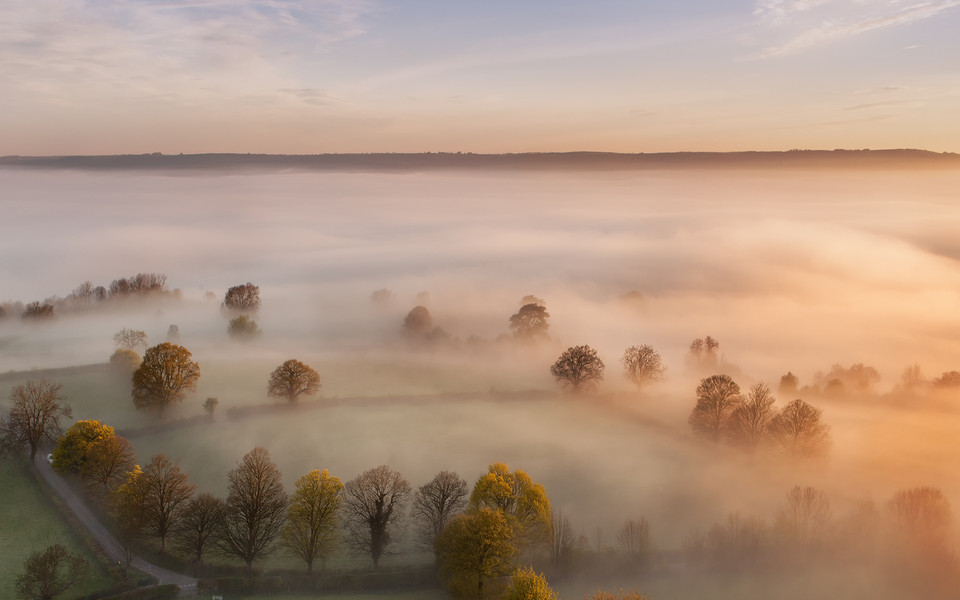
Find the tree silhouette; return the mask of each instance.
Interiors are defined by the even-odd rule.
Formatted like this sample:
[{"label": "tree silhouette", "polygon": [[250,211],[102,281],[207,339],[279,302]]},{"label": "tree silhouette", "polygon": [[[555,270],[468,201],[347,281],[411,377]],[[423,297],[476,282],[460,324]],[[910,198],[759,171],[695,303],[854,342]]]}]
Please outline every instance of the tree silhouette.
[{"label": "tree silhouette", "polygon": [[267,389],[270,397],[284,398],[293,403],[302,395],[311,395],[320,389],[321,385],[319,374],[309,366],[295,359],[291,359],[286,361],[272,372],[269,378]]},{"label": "tree silhouette", "polygon": [[411,491],[409,484],[399,473],[391,469],[385,464],[365,472],[346,483],[344,491],[344,502],[343,506],[349,543],[356,551],[369,553],[376,569],[382,556],[392,540],[392,530],[401,518]]},{"label": "tree silhouette", "polygon": [[70,553],[62,546],[57,544],[49,547],[42,551],[33,552],[24,563],[24,573],[17,577],[16,584],[17,596],[22,600],[51,600],[66,591],[81,579],[88,572],[88,564],[82,556]]},{"label": "tree silhouette", "polygon": [[557,381],[575,391],[594,386],[602,380],[605,366],[602,361],[597,355],[596,351],[587,345],[568,348],[551,367],[550,371]]},{"label": "tree silhouette", "polygon": [[200,376],[199,364],[191,360],[192,355],[186,348],[168,342],[164,342],[147,350],[140,365],[134,373],[132,383],[132,395],[135,406],[140,409],[154,410],[162,415],[169,405],[183,400],[187,391],[195,390]]},{"label": "tree silhouette", "polygon": [[621,360],[624,370],[625,376],[636,385],[639,389],[646,385],[663,379],[667,368],[663,365],[661,356],[649,344],[641,346],[632,346],[626,349]]},{"label": "tree silhouette", "polygon": [[809,457],[822,456],[829,449],[830,443],[829,427],[822,422],[822,411],[808,404],[801,399],[795,399],[784,407],[771,421],[769,428],[772,436],[785,452],[794,457]]},{"label": "tree silhouette", "polygon": [[237,467],[228,474],[229,488],[219,537],[223,553],[242,559],[251,570],[253,561],[272,552],[285,520],[288,499],[283,487],[281,473],[275,464],[271,461],[269,453],[265,448],[257,447],[243,457]]},{"label": "tree silhouette", "polygon": [[742,403],[739,386],[727,375],[715,375],[701,380],[697,388],[697,403],[690,415],[688,421],[694,432],[715,442],[719,441],[731,415]]},{"label": "tree silhouette", "polygon": [[0,420],[0,448],[7,450],[17,449],[25,447],[29,448],[31,462],[35,457],[41,444],[45,442],[55,443],[61,435],[61,418],[72,416],[71,408],[65,404],[61,391],[63,386],[42,379],[29,381],[13,387],[9,394],[10,407],[8,415]]}]

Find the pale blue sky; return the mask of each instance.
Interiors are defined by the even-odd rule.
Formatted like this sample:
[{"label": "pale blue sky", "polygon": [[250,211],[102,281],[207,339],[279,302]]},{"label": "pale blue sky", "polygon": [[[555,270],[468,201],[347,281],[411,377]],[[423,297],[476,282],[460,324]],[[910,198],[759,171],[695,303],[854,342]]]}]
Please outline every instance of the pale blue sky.
[{"label": "pale blue sky", "polygon": [[544,151],[583,150],[640,151],[919,147],[942,151],[960,151],[960,0],[766,0],[649,2],[620,0],[447,2],[436,0],[113,0],[0,0],[0,131],[0,154],[163,152]]}]

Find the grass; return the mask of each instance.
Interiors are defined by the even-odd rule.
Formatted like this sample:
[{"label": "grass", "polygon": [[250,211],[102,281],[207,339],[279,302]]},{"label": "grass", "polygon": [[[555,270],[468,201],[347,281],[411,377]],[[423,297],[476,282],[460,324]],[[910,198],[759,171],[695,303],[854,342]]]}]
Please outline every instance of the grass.
[{"label": "grass", "polygon": [[61,544],[71,552],[84,554],[90,566],[87,576],[63,597],[67,599],[89,594],[113,586],[113,580],[101,562],[78,541],[78,533],[72,530],[58,510],[44,494],[40,484],[29,470],[29,466],[18,458],[8,458],[0,462],[0,480],[3,484],[0,488],[0,598],[15,598],[15,583],[17,576],[21,574],[24,562],[30,554],[55,544]]}]

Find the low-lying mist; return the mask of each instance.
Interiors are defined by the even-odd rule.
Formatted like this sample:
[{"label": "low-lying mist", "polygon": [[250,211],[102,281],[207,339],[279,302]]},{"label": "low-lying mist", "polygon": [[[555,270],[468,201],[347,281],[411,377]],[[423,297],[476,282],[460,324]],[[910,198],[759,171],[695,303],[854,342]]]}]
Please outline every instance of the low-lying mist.
[{"label": "low-lying mist", "polygon": [[[67,294],[85,280],[99,286],[136,271],[163,273],[180,296],[60,314],[34,323],[9,314],[0,321],[0,373],[104,363],[114,350],[112,335],[124,327],[144,330],[150,345],[166,340],[171,324],[202,367],[199,387],[169,418],[199,417],[203,398],[218,397],[220,404],[213,422],[162,431],[145,429],[155,419],[134,410],[125,380],[99,388],[95,378],[67,377],[64,390],[77,418],[97,418],[129,433],[141,460],[162,451],[177,459],[201,489],[224,494],[227,471],[256,444],[269,448],[288,485],[312,468],[325,468],[345,481],[383,462],[402,472],[416,488],[444,468],[473,481],[495,460],[528,471],[591,544],[613,546],[623,520],[646,516],[657,547],[672,550],[736,512],[771,519],[793,485],[815,486],[829,495],[835,515],[853,513],[867,499],[881,506],[898,490],[923,485],[937,486],[955,504],[960,501],[957,394],[931,392],[930,380],[960,368],[960,240],[960,208],[954,200],[960,174],[945,172],[734,172],[379,174],[297,173],[177,176],[1,170],[0,301],[34,301]],[[707,334],[720,341],[720,364],[745,390],[755,382],[768,383],[781,407],[798,395],[822,409],[834,443],[826,460],[790,461],[769,450],[753,455],[695,440],[687,423],[701,373],[688,360],[690,342]],[[311,364],[321,375],[327,407],[230,417],[230,410],[268,403],[265,383],[271,370],[289,357]],[[589,343],[606,364],[606,378],[596,393],[580,396],[563,393],[548,368],[565,347]],[[263,333],[244,343],[230,337],[220,304],[228,287],[246,282],[259,284],[263,305],[254,317]],[[653,345],[668,368],[666,381],[638,392],[622,375],[619,359],[628,345]],[[508,320],[528,293],[543,299],[550,316],[549,340],[537,346],[512,343]],[[881,377],[865,390],[833,395],[823,392],[831,367],[873,366]],[[404,318],[415,305],[427,306],[434,325],[450,336],[433,345],[413,345],[400,334]],[[922,369],[923,392],[907,393],[901,380],[903,369],[916,363]],[[793,395],[777,394],[777,383],[790,370],[807,389]],[[24,378],[30,373],[0,378],[0,394]]]}]

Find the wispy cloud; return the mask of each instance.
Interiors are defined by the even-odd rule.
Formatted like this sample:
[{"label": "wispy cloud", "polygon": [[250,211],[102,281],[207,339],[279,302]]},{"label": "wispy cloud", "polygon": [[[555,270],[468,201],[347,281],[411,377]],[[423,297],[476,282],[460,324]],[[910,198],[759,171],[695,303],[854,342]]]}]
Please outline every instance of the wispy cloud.
[{"label": "wispy cloud", "polygon": [[960,5],[960,0],[933,0],[914,2],[906,2],[899,0],[757,0],[754,13],[763,32],[774,39],[755,56],[763,58],[794,54],[816,47],[856,36],[876,30],[909,24],[937,16]]},{"label": "wispy cloud", "polygon": [[364,33],[363,17],[375,7],[369,0],[155,0],[150,2],[35,0],[7,6],[0,27],[0,80],[6,89],[32,97],[31,92],[45,92],[36,96],[52,103],[84,100],[82,96],[101,97],[107,88],[115,98],[189,94],[217,91],[226,95],[242,95],[263,87],[295,87],[286,72],[295,70],[295,63],[322,54],[338,42]]}]

